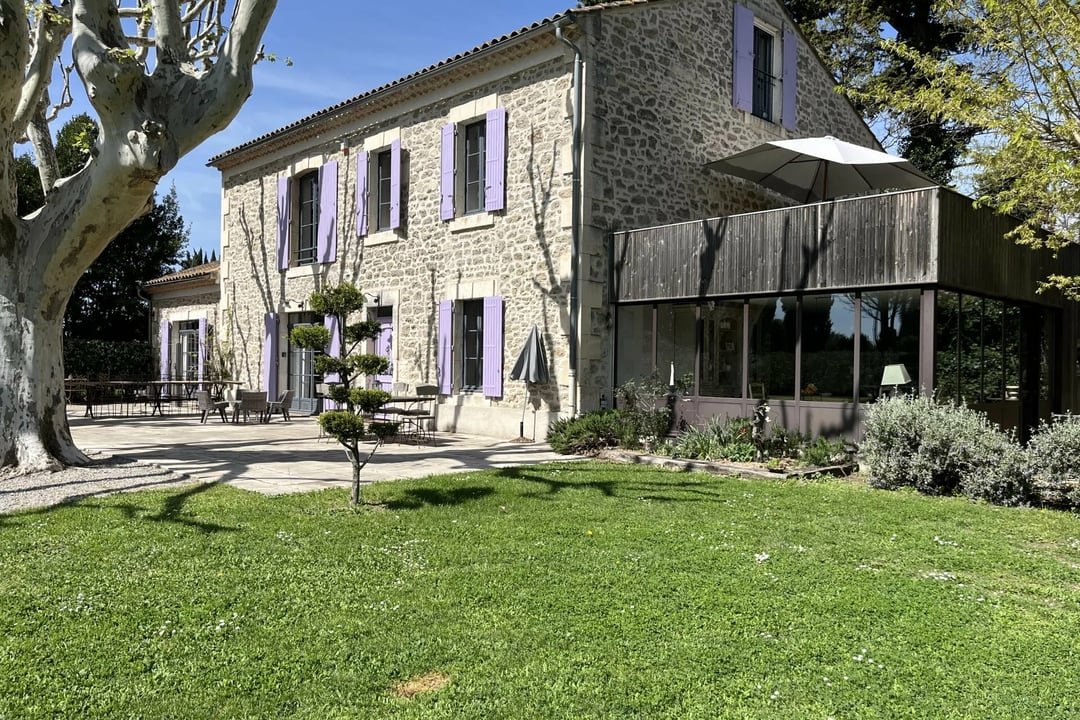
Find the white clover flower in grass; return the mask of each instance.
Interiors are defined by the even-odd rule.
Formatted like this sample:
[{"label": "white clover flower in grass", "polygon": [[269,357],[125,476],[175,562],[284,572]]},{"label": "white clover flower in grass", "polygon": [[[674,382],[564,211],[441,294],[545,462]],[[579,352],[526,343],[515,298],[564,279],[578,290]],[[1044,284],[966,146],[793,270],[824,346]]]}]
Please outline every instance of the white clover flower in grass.
[{"label": "white clover flower in grass", "polygon": [[770,558],[769,554],[765,552],[761,552],[754,555],[756,562],[760,564],[765,562]]}]

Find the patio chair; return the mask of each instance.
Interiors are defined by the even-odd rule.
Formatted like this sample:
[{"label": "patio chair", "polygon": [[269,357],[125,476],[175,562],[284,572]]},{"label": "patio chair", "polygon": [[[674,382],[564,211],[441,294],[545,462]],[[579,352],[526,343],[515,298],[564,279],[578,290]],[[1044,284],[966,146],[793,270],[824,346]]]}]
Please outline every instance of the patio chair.
[{"label": "patio chair", "polygon": [[435,404],[438,394],[438,387],[434,385],[417,385],[416,394],[420,400],[417,405],[418,411],[412,418],[417,434],[418,444],[425,440],[430,440],[433,446],[436,445],[434,432],[436,419],[435,410]]},{"label": "patio chair", "polygon": [[245,423],[249,421],[252,413],[256,413],[258,421],[262,422],[268,406],[265,393],[258,391],[244,391],[236,407],[236,420],[241,415],[243,416]]},{"label": "patio chair", "polygon": [[282,393],[276,401],[272,401],[267,403],[264,422],[269,422],[273,413],[277,411],[282,414],[284,421],[291,421],[289,412],[291,408],[294,394],[294,390],[290,389]]},{"label": "patio chair", "polygon": [[209,391],[196,391],[194,395],[196,402],[196,409],[201,412],[201,423],[205,423],[210,412],[215,412],[219,414],[223,422],[227,422],[225,411],[228,406],[228,402],[224,401],[216,401],[211,398]]}]

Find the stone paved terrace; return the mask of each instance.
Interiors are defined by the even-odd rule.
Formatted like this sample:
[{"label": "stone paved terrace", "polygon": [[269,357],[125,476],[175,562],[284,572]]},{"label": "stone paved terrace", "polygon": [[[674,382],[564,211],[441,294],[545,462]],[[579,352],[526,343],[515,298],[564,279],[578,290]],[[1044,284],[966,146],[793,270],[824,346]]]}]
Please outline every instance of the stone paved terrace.
[{"label": "stone paved terrace", "polygon": [[[319,439],[319,429],[313,417],[299,416],[286,423],[278,415],[268,424],[224,424],[213,415],[202,425],[198,415],[93,419],[82,417],[81,408],[68,414],[75,443],[86,452],[127,456],[181,473],[197,481],[221,483],[270,495],[349,487],[352,469],[343,449],[334,439]],[[366,483],[572,459],[554,452],[544,443],[518,443],[486,437],[436,433],[436,446],[397,441],[381,446],[362,473],[362,480]]]}]

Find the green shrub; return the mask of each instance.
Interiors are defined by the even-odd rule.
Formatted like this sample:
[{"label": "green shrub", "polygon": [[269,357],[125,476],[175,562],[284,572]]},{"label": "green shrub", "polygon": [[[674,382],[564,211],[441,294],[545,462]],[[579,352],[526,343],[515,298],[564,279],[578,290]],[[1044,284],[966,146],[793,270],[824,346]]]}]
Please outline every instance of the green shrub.
[{"label": "green shrub", "polygon": [[998,447],[998,461],[974,468],[965,474],[960,483],[960,492],[971,500],[983,500],[993,504],[1007,506],[1026,505],[1032,499],[1032,471],[1029,465],[1028,454],[1014,442],[1010,436],[1001,433],[995,438],[1002,444]]},{"label": "green shrub", "polygon": [[1030,469],[1033,493],[1040,503],[1053,507],[1074,509],[1080,507],[1080,422],[1069,421],[1040,426],[1030,440],[1027,447],[1027,461]]},{"label": "green shrub", "polygon": [[844,463],[849,459],[843,440],[830,440],[824,437],[820,437],[815,441],[805,445],[798,453],[800,464],[812,467],[822,467]]},{"label": "green shrub", "polygon": [[751,428],[750,419],[742,417],[728,418],[713,417],[706,421],[702,427],[688,427],[681,432],[673,447],[673,457],[710,460],[726,460],[740,462],[753,461],[755,452],[751,439]]},{"label": "green shrub", "polygon": [[147,341],[109,341],[66,338],[64,342],[64,358],[65,374],[70,377],[119,380],[144,380],[156,376],[158,371],[153,363],[151,347]]},{"label": "green shrub", "polygon": [[671,422],[671,411],[666,404],[669,388],[661,383],[658,374],[654,372],[649,376],[635,380],[628,381],[616,389],[622,426],[619,434],[620,444],[625,448],[651,447],[658,444],[668,433]]},{"label": "green shrub", "polygon": [[679,458],[702,459],[713,459],[718,455],[720,446],[711,421],[702,428],[691,426],[682,431],[672,447],[672,457]]},{"label": "green shrub", "polygon": [[911,486],[926,494],[951,494],[956,492],[965,478],[983,476],[1001,461],[1001,448],[1010,443],[1010,438],[988,420],[985,415],[963,406],[940,403],[929,397],[908,395],[882,399],[869,407],[866,417],[864,439],[861,449],[862,458],[869,469],[869,481],[872,486],[890,489]]},{"label": "green shrub", "polygon": [[590,412],[576,417],[557,420],[548,428],[547,441],[556,452],[567,454],[594,455],[605,448],[618,446],[622,429],[621,413],[611,410],[604,410],[596,412]]},{"label": "green shrub", "polygon": [[720,447],[717,459],[738,462],[750,462],[754,460],[755,454],[755,447],[751,442],[745,441],[740,442],[730,442]]}]

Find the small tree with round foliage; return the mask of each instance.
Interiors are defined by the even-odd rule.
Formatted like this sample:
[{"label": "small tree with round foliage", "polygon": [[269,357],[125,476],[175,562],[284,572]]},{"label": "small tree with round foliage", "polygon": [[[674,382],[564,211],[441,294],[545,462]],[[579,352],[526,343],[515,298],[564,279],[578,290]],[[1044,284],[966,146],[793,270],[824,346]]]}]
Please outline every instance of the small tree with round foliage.
[{"label": "small tree with round foliage", "polygon": [[[295,327],[290,334],[291,343],[305,349],[323,351],[315,359],[315,371],[324,377],[328,385],[327,398],[335,403],[335,409],[324,412],[319,416],[319,423],[324,432],[333,437],[344,447],[352,465],[352,484],[350,504],[355,505],[359,502],[361,472],[382,443],[397,432],[397,422],[365,422],[365,417],[372,417],[389,399],[391,395],[380,389],[365,389],[361,384],[364,377],[385,373],[389,366],[388,358],[362,351],[364,344],[377,338],[381,328],[377,321],[363,320],[349,324],[349,317],[364,311],[365,301],[363,291],[348,282],[311,293],[309,304],[313,311],[334,320],[341,333],[340,353],[336,356],[331,351],[333,337],[330,329],[324,325]],[[365,457],[361,456],[360,443],[370,436],[374,443]]]}]

